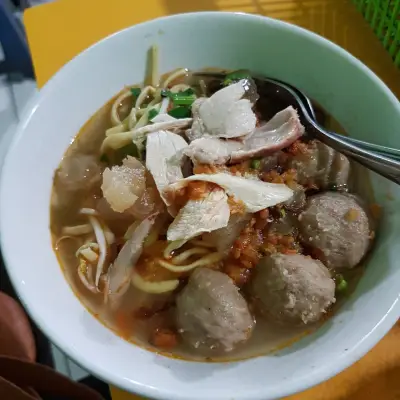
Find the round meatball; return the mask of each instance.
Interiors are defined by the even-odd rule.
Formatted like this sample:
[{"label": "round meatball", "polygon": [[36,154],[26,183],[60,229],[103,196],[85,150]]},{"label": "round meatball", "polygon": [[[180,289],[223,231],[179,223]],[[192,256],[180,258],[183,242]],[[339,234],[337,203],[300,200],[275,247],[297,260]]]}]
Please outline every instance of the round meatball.
[{"label": "round meatball", "polygon": [[176,299],[177,327],[184,340],[193,347],[203,352],[216,351],[230,352],[238,344],[246,341],[250,336],[255,323],[246,302],[233,282],[226,274],[206,268],[198,268],[192,274],[187,285]]},{"label": "round meatball", "polygon": [[261,312],[275,322],[285,325],[299,325],[317,322],[335,301],[335,284],[328,270],[320,261],[298,254],[287,255],[277,253],[262,259],[255,269],[250,289],[256,304]]},{"label": "round meatball", "polygon": [[318,141],[313,141],[308,144],[307,152],[300,152],[289,159],[288,167],[296,170],[298,183],[302,185],[316,184],[320,188],[325,189],[331,186],[346,187],[350,172],[350,163],[346,156],[342,155],[326,145]]},{"label": "round meatball", "polygon": [[352,268],[358,264],[365,255],[369,247],[371,226],[367,214],[357,200],[355,196],[333,192],[327,192],[325,193],[316,195],[309,198],[305,209],[299,216],[299,228],[302,243],[314,249],[318,257],[330,268]]}]

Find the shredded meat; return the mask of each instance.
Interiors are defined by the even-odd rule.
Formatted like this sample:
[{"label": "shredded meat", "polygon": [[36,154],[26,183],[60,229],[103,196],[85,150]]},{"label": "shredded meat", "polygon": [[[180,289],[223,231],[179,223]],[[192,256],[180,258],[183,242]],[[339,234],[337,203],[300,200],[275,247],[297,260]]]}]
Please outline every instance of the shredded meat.
[{"label": "shredded meat", "polygon": [[246,209],[245,205],[242,200],[237,200],[231,196],[228,196],[228,204],[230,208],[230,211],[231,215],[237,214],[242,215],[245,213]]},{"label": "shredded meat", "polygon": [[170,200],[178,209],[182,207],[190,200],[199,200],[206,197],[211,192],[220,186],[213,183],[204,181],[190,181],[186,186],[174,191],[168,192],[169,197],[170,195]]},{"label": "shredded meat", "polygon": [[264,173],[262,173],[261,177],[263,181],[273,183],[283,183],[291,187],[296,183],[297,179],[297,174],[296,170],[292,169],[288,169],[288,170],[282,173],[279,173],[279,171],[275,169]]},{"label": "shredded meat", "polygon": [[259,260],[261,255],[259,250],[263,242],[263,232],[255,227],[257,221],[256,218],[252,218],[250,222],[242,232],[239,238],[235,241],[231,252],[231,256],[235,259],[237,263],[246,268],[252,268]]}]

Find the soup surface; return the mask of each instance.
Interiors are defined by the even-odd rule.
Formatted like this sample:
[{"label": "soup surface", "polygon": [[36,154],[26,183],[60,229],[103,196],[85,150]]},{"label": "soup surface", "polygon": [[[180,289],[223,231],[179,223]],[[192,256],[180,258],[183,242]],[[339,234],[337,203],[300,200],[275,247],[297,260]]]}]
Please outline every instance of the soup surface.
[{"label": "soup surface", "polygon": [[[194,75],[186,69],[180,69],[159,78],[154,67],[148,83],[125,88],[91,118],[72,142],[55,174],[51,205],[51,229],[54,247],[67,280],[86,307],[119,335],[140,345],[173,356],[199,360],[230,360],[256,356],[287,345],[314,329],[327,318],[356,283],[362,271],[362,263],[371,246],[375,228],[370,208],[370,190],[359,166],[351,165],[345,156],[308,137],[295,110],[244,71],[231,72],[222,78]],[[338,125],[317,106],[317,117],[321,123],[338,131]]]}]

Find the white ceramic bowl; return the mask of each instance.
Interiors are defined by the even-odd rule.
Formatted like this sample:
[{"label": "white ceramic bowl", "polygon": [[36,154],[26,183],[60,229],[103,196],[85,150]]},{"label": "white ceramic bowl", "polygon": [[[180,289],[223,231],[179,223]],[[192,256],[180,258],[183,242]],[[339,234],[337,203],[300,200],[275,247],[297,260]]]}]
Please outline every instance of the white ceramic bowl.
[{"label": "white ceramic bowl", "polygon": [[[112,35],[85,51],[58,72],[33,100],[21,123],[5,162],[2,178],[0,220],[2,249],[10,276],[24,304],[35,320],[52,341],[81,365],[101,378],[129,391],[159,399],[188,400],[218,399],[263,400],[278,398],[303,390],[336,374],[360,358],[387,332],[400,315],[400,286],[399,237],[400,231],[399,190],[384,180],[372,178],[378,201],[385,206],[385,216],[376,246],[366,272],[352,296],[336,315],[317,332],[273,356],[265,356],[240,362],[207,364],[174,360],[144,350],[120,339],[89,314],[74,295],[63,276],[51,247],[49,227],[49,203],[53,173],[72,138],[92,114],[124,86],[142,81],[145,69],[145,56],[150,44],[159,44],[161,54],[161,71],[167,71],[180,66],[195,68],[207,67],[246,68],[287,81],[305,91],[330,111],[353,136],[399,147],[400,105],[386,86],[366,67],[342,49],[318,36],[292,25],[258,16],[223,13],[195,13],[168,17],[137,25]],[[396,200],[386,200],[388,191]]]}]

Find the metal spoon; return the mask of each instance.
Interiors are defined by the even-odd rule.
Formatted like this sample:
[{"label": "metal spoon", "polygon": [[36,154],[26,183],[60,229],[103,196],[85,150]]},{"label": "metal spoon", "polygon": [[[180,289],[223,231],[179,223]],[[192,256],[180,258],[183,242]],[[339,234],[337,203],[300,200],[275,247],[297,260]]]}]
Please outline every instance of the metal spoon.
[{"label": "metal spoon", "polygon": [[[400,150],[398,149],[371,143],[349,137],[347,136],[339,135],[341,137],[347,142],[377,153],[390,158],[394,158],[400,160]],[[309,115],[315,122],[321,130],[327,131],[318,123],[315,113],[311,100],[302,92],[300,90],[289,84],[278,80],[268,78],[268,80],[277,84],[285,88],[290,89],[295,93],[303,104],[307,111]],[[331,132],[333,134],[338,135],[337,133]]]},{"label": "metal spoon", "polygon": [[[278,111],[290,105],[297,109],[301,121],[309,135],[317,139],[341,153],[358,162],[367,168],[400,185],[400,162],[396,157],[400,157],[400,151],[372,144],[365,144],[366,142],[358,141],[355,143],[347,137],[332,132],[328,132],[317,123],[310,115],[310,110],[314,111],[310,101],[305,95],[299,96],[295,90],[283,83],[267,78],[252,74],[252,78],[255,80],[260,96],[260,101],[268,97],[277,103]],[[193,76],[212,78],[223,80],[226,74],[214,72],[195,72]],[[382,152],[375,151],[376,148],[381,148]],[[373,145],[374,151],[369,150]]]},{"label": "metal spoon", "polygon": [[[263,77],[256,74],[251,75],[255,81],[259,90],[263,92],[259,101],[263,101],[269,97],[267,108],[277,112],[291,104],[297,110],[300,102],[305,110],[305,116],[312,119],[321,131],[327,132],[327,130],[319,124],[311,101],[302,91],[287,83],[274,79]],[[342,138],[346,142],[351,143],[367,150],[381,154],[383,156],[400,160],[400,150],[359,140],[346,136],[340,135],[334,132],[329,132],[332,134]],[[222,81],[226,75],[225,73],[211,72],[197,72],[193,75],[216,79]]]}]

